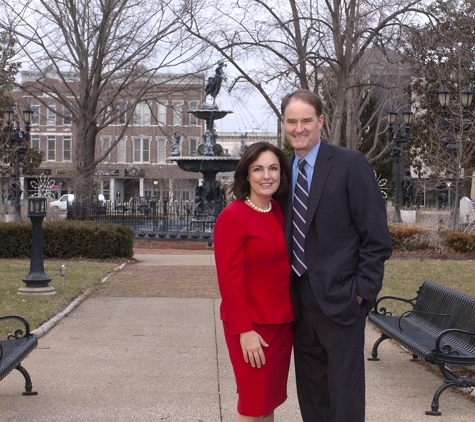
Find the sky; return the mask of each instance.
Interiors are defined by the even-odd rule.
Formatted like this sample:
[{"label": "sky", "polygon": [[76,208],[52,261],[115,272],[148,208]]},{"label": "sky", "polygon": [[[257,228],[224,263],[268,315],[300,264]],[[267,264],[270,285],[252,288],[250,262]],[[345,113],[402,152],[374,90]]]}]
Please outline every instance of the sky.
[{"label": "sky", "polygon": [[237,95],[229,94],[224,86],[219,93],[216,101],[220,110],[232,110],[233,112],[220,120],[216,121],[216,125],[218,132],[276,132],[277,122],[275,115],[271,114],[269,107],[260,94],[256,94],[249,97],[241,99]]}]

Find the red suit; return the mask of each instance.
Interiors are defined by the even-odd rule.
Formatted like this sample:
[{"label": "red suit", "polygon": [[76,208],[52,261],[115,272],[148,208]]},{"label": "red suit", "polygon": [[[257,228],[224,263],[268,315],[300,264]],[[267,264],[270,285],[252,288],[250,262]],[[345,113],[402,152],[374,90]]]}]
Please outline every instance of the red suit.
[{"label": "red suit", "polygon": [[[277,202],[272,199],[272,210],[267,213],[258,212],[240,200],[236,200],[222,211],[216,223],[214,232],[215,254],[218,279],[222,300],[220,313],[231,360],[234,370],[239,393],[238,412],[243,415],[255,417],[270,413],[286,399],[286,388],[293,337],[290,324],[293,320],[289,283],[290,277],[290,268],[284,235],[284,222],[282,213]],[[238,334],[253,330],[260,334],[270,346],[263,348],[267,363],[260,368],[252,368],[250,364],[245,364]]]}]

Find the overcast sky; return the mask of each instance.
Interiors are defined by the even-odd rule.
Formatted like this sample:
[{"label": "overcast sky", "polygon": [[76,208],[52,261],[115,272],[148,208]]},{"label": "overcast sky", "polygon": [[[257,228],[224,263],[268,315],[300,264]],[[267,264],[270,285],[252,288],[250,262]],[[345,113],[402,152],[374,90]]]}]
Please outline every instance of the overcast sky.
[{"label": "overcast sky", "polygon": [[276,119],[274,115],[270,115],[269,108],[260,95],[255,95],[245,99],[241,99],[233,95],[228,94],[224,88],[219,94],[216,100],[220,110],[232,110],[233,112],[220,120],[216,121],[217,130],[220,132],[231,132],[235,131],[246,132],[251,132],[255,131],[262,132],[276,132]]}]

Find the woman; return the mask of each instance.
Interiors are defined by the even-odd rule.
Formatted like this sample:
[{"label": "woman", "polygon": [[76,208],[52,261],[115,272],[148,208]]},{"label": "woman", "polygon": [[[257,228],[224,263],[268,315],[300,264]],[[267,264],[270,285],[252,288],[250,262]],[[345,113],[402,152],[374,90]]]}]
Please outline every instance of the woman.
[{"label": "woman", "polygon": [[237,384],[238,400],[236,422],[253,421],[274,422],[274,409],[283,403],[287,397],[286,391],[293,337],[291,326],[293,315],[290,294],[290,266],[285,244],[282,212],[276,200],[288,197],[289,173],[287,159],[282,151],[267,142],[258,142],[248,147],[238,164],[231,189],[237,199],[224,209],[216,222],[214,234],[216,267],[222,300],[220,312],[229,353]]}]

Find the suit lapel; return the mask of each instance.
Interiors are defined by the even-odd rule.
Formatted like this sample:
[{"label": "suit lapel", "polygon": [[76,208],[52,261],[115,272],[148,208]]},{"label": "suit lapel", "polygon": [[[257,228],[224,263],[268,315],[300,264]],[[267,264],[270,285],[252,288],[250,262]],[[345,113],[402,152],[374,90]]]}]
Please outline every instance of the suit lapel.
[{"label": "suit lapel", "polygon": [[329,160],[332,155],[329,145],[320,140],[321,144],[318,153],[315,165],[310,189],[306,220],[306,233],[308,231],[310,224],[314,216],[330,171],[333,166]]}]

